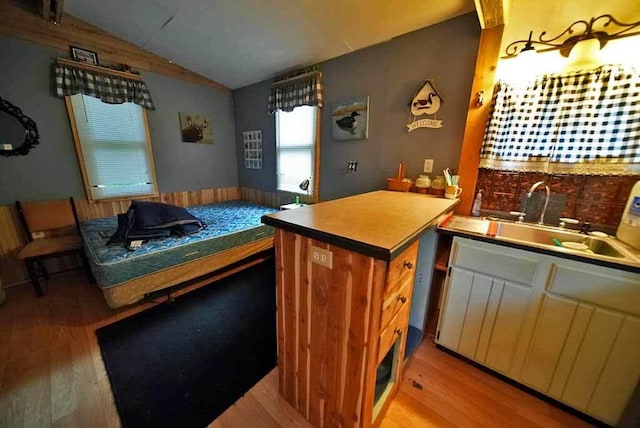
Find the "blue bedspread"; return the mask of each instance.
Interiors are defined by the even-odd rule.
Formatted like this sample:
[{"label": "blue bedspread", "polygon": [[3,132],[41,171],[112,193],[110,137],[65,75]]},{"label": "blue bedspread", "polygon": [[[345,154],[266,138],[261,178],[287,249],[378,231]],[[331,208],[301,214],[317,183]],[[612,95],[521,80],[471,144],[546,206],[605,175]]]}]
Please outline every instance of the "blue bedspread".
[{"label": "blue bedspread", "polygon": [[273,235],[273,228],[262,224],[260,220],[262,216],[276,211],[274,208],[238,201],[220,203],[189,207],[188,211],[208,225],[205,229],[197,233],[183,237],[173,236],[167,238],[151,240],[135,251],[129,251],[122,245],[105,245],[117,228],[117,217],[112,217],[93,220],[82,223],[80,227],[87,255],[99,287],[110,287],[153,272],[200,258],[240,245]]}]

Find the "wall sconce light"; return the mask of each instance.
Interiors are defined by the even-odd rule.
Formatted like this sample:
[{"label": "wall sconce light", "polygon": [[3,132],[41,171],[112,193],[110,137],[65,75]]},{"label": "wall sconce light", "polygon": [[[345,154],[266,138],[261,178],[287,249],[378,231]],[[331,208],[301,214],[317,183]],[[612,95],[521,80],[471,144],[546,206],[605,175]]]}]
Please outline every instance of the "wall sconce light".
[{"label": "wall sconce light", "polygon": [[[631,31],[632,29],[640,27],[640,21],[628,24],[618,21],[611,14],[606,14],[590,19],[589,21],[583,20],[575,21],[561,33],[554,37],[548,38],[545,31],[541,32],[537,41],[532,39],[533,31],[530,31],[528,40],[518,40],[511,43],[506,47],[505,51],[506,57],[512,57],[536,51],[535,47],[542,47],[537,52],[543,52],[553,50],[559,50],[564,57],[568,57],[574,46],[579,43],[585,40],[594,39],[598,41],[600,50],[605,46],[608,41],[611,40],[640,34],[640,31]],[[619,27],[618,31],[610,33],[603,31],[593,31],[596,24],[606,27],[612,24]],[[578,31],[581,27],[585,28],[579,33]],[[569,36],[566,39],[562,40],[565,36]]]}]

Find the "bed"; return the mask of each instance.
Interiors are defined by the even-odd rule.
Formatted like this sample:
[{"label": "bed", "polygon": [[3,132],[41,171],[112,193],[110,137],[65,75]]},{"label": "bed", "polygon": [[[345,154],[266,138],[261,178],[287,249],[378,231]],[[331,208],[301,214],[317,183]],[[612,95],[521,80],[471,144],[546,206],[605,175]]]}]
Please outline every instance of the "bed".
[{"label": "bed", "polygon": [[137,302],[150,293],[180,284],[204,276],[273,247],[273,228],[262,224],[260,220],[263,215],[275,212],[274,208],[238,201],[229,201],[220,203],[188,207],[189,212],[208,225],[205,229],[195,234],[182,237],[176,236],[151,240],[135,251],[130,251],[122,245],[106,245],[109,239],[117,229],[117,218],[113,217],[91,220],[80,224],[81,233],[91,268],[109,306],[115,308]]}]

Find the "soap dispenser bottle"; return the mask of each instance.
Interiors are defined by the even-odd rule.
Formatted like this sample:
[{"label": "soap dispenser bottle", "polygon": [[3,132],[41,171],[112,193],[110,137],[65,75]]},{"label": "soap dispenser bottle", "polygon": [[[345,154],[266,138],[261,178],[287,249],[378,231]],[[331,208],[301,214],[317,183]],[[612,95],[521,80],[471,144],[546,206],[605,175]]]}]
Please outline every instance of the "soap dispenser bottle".
[{"label": "soap dispenser bottle", "polygon": [[472,207],[472,216],[480,216],[480,212],[482,203],[482,190],[480,189],[477,194]]}]

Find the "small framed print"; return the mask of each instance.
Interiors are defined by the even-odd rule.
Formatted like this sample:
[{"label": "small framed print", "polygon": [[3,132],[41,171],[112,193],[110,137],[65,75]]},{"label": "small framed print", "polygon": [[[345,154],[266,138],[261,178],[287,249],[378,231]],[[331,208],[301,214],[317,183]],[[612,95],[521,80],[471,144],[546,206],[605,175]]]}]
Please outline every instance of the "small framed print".
[{"label": "small framed print", "polygon": [[247,131],[243,132],[244,154],[245,168],[250,169],[262,169],[262,130],[255,130],[253,131]]},{"label": "small framed print", "polygon": [[81,48],[74,46],[70,46],[70,50],[72,59],[76,61],[82,62],[91,65],[99,65],[98,60],[98,56],[96,52],[91,51]]}]

